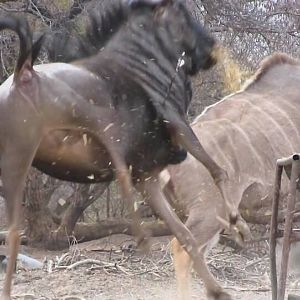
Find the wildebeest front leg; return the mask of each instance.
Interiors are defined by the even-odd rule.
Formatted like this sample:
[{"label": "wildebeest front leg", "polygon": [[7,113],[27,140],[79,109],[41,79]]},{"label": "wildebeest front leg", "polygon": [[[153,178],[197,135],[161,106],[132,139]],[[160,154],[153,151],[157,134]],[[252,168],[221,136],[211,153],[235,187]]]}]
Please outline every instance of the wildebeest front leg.
[{"label": "wildebeest front leg", "polygon": [[133,235],[137,238],[137,244],[143,248],[144,250],[148,250],[149,247],[148,242],[148,237],[146,233],[143,229],[141,225],[141,219],[139,211],[134,208],[133,188],[130,174],[123,155],[120,154],[120,151],[116,145],[108,143],[106,143],[106,146],[110,155],[112,159],[113,164],[116,170],[116,176],[121,188],[121,194],[123,198],[126,202],[129,209],[132,220],[132,231]]},{"label": "wildebeest front leg", "polygon": [[[92,136],[94,141],[100,145],[105,147],[110,157],[115,170],[116,177],[120,185],[123,200],[125,200],[131,212],[133,223],[133,231],[140,242],[145,240],[146,235],[140,225],[141,221],[139,216],[139,212],[134,210],[133,188],[132,185],[131,176],[125,160],[125,154],[120,142],[120,133],[123,131],[119,122],[120,117],[113,108],[99,107],[92,105],[79,96],[76,98],[72,94],[72,98],[64,95],[57,101],[51,103],[51,107],[46,107],[45,111],[52,116],[48,118],[52,121],[49,126],[50,128],[78,130],[78,128],[83,129],[88,132]],[[103,159],[100,155],[99,159]]]},{"label": "wildebeest front leg", "polygon": [[2,181],[8,216],[9,226],[9,233],[7,239],[9,251],[8,249],[9,258],[3,290],[1,296],[1,300],[6,300],[10,299],[12,278],[15,268],[16,259],[18,252],[20,241],[18,230],[23,193],[26,177],[30,167],[39,142],[39,137],[30,139],[28,136],[29,134],[22,138],[18,139],[14,139],[15,135],[13,133],[11,140],[2,153],[1,159]]},{"label": "wildebeest front leg", "polygon": [[[158,180],[156,175],[150,179],[141,183],[136,186],[138,190],[142,192],[146,199],[149,204],[160,217],[166,224],[177,239],[192,259],[194,268],[201,278],[207,278],[207,273],[203,266],[205,265],[203,253],[202,254],[200,250],[194,237],[191,232],[181,221],[173,210],[164,196],[161,190]],[[220,290],[219,284],[215,286],[211,286],[208,288],[211,290]],[[208,282],[210,282],[214,285],[215,281],[213,280]]]},{"label": "wildebeest front leg", "polygon": [[224,200],[227,218],[228,218],[228,221],[219,219],[222,223],[223,226],[227,227],[231,231],[236,233],[236,240],[242,243],[244,238],[248,239],[251,236],[249,228],[242,218],[238,210],[238,209],[228,195],[226,186],[228,181],[228,177],[227,172],[218,165],[205,150],[188,124],[184,124],[182,121],[178,120],[173,128],[172,128],[174,132],[176,141],[180,144],[189,152],[200,162],[205,166],[210,173]]},{"label": "wildebeest front leg", "polygon": [[176,140],[189,152],[200,162],[205,166],[210,173],[219,189],[222,195],[226,202],[226,204],[232,215],[234,214],[234,209],[232,205],[225,192],[225,187],[224,185],[227,179],[227,172],[218,165],[205,150],[195,135],[191,128],[187,125],[185,126],[183,125],[175,129]]}]

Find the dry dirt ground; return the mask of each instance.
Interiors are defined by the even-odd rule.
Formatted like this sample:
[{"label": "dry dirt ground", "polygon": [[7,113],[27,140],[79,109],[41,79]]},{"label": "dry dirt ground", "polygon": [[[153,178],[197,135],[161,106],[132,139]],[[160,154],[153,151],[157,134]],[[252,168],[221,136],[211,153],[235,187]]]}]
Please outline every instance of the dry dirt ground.
[{"label": "dry dirt ground", "polygon": [[[21,252],[44,262],[44,270],[29,270],[19,262],[17,274],[15,276],[13,291],[13,299],[24,299],[28,300],[43,299],[63,299],[67,300],[88,299],[114,300],[118,299],[131,300],[161,300],[176,299],[176,287],[169,245],[170,237],[155,238],[152,242],[152,250],[150,254],[146,255],[135,249],[132,237],[124,235],[116,235],[111,237],[72,246],[69,252],[50,252],[26,247],[22,247]],[[268,256],[266,251],[261,251],[259,256],[253,249],[238,253],[229,248],[219,246],[209,255],[208,260],[210,268],[219,281],[233,297],[236,300],[266,300],[271,299],[270,283],[268,273]],[[206,300],[201,281],[193,274],[192,299]],[[0,274],[0,285],[3,281],[3,274]]]}]

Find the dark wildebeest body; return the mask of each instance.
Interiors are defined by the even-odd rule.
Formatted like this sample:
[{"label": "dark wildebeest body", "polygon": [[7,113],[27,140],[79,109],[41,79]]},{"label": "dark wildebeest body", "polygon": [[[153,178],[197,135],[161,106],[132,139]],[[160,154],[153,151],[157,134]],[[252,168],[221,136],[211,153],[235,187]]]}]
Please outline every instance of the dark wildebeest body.
[{"label": "dark wildebeest body", "polygon": [[[192,124],[192,128],[204,147],[213,157],[228,173],[228,180],[227,185],[232,189],[230,193],[237,209],[239,206],[249,210],[271,205],[271,200],[273,196],[274,174],[276,159],[287,156],[300,151],[300,62],[293,59],[283,54],[275,54],[265,59],[255,76],[243,90],[227,97],[204,111]],[[224,217],[225,205],[217,187],[204,166],[188,154],[187,160],[178,165],[169,167],[162,174],[162,180],[166,181],[165,192],[178,211],[182,211],[187,217],[186,224],[193,234],[202,250],[202,269],[207,271],[202,278],[207,289],[208,295],[214,299],[216,292],[221,288],[209,272],[204,259],[205,252],[209,250],[218,239],[219,233],[224,227],[216,221],[216,216]],[[177,276],[179,292],[183,299],[190,299],[188,288],[188,281],[192,261],[175,239],[173,243],[174,263]],[[282,197],[286,196],[288,189],[288,180],[286,175],[282,181]]]},{"label": "dark wildebeest body", "polygon": [[[92,25],[79,35],[75,30],[68,30],[61,32],[49,32],[48,41],[45,46],[48,51],[50,59],[55,60],[62,60],[67,62],[75,58],[81,58],[95,53],[104,47],[108,38],[115,34],[119,27],[119,22],[114,22],[114,18],[118,19],[123,18],[127,13],[123,3],[119,0],[110,1],[104,0],[95,7],[93,5],[93,17],[88,21]],[[161,56],[155,49],[160,46],[163,40],[163,54],[169,53],[173,51],[172,47],[166,41],[162,31],[153,39],[148,38],[146,43],[151,45],[142,51],[142,55],[147,57],[148,64],[143,61],[143,64],[134,63],[135,73],[142,68],[147,75],[151,85],[145,88],[150,92],[148,92],[156,101],[155,106],[157,111],[162,113],[166,120],[174,120],[170,123],[179,123],[175,118],[177,114],[174,110],[171,116],[172,108],[166,111],[165,107],[161,107],[161,104],[170,101],[177,104],[173,105],[178,108],[178,99],[186,98],[184,110],[185,110],[192,94],[190,80],[185,76],[180,83],[180,87],[176,86],[178,81],[171,82],[181,78],[175,78],[175,73],[168,79],[159,91],[157,91],[157,87],[162,84],[162,81],[154,80],[149,70],[149,59],[155,61]],[[93,201],[88,200],[83,203],[71,205],[66,212],[59,227],[58,232],[65,233],[65,232],[72,233],[77,220],[86,207]],[[174,149],[174,145],[171,145],[172,150],[169,154],[168,163],[176,163],[185,156],[185,151],[178,149]],[[158,78],[163,78],[168,67],[164,70],[153,66],[151,68]],[[205,165],[211,170],[218,170],[217,166],[211,167],[214,163],[210,162]],[[126,52],[125,58],[131,57],[135,58],[132,48],[130,52]],[[208,161],[208,157],[202,159],[197,151],[193,153],[199,160]],[[179,139],[184,135],[191,135],[191,133],[186,131],[180,131]],[[217,172],[212,176],[218,181],[221,176]],[[145,87],[145,79],[138,78],[140,84]],[[175,25],[173,29],[175,35],[178,32]],[[77,139],[82,145],[81,134]],[[192,66],[192,69],[196,70],[198,66]],[[191,145],[186,145],[188,149],[192,149]],[[144,40],[141,35],[137,40]],[[169,94],[175,90],[175,95]],[[216,185],[222,185],[222,180]],[[184,124],[180,121],[185,128],[188,124]],[[85,19],[85,13],[81,18]],[[132,58],[130,64],[132,65]],[[59,139],[62,140],[64,136]],[[231,210],[229,205],[229,211]],[[141,46],[137,43],[135,44]]]},{"label": "dark wildebeest body", "polygon": [[[113,36],[120,26],[120,22],[116,21],[125,17],[127,8],[121,0],[105,0],[100,2],[92,1],[85,9],[88,11],[82,13],[77,21],[79,23],[87,22],[86,29],[78,33],[75,26],[70,24],[67,28],[62,28],[58,30],[48,32],[44,46],[51,62],[69,62],[75,59],[81,59],[95,54],[104,47],[108,39]],[[53,136],[55,140],[51,148],[54,148],[56,152],[62,144],[66,158],[62,159],[62,152],[60,155],[60,161],[66,161],[71,158],[70,164],[72,169],[79,166],[74,164],[73,161],[80,161],[84,164],[89,174],[78,174],[77,169],[74,173],[62,166],[63,174],[61,178],[66,179],[65,172],[72,173],[72,179],[81,182],[92,182],[93,175],[91,171],[99,173],[99,169],[92,163],[93,170],[87,165],[86,160],[81,161],[78,156],[86,155],[87,149],[81,134],[75,137],[67,132],[60,132]],[[65,213],[58,230],[63,236],[60,243],[61,246],[68,245],[68,240],[64,237],[65,233],[72,234],[75,225],[78,219],[86,207],[92,203],[94,199],[87,199],[80,203],[72,203]],[[47,173],[56,176],[58,175],[51,172],[57,172],[57,165],[52,165],[52,161],[48,158],[45,163],[44,159],[37,161],[35,165],[39,168],[45,169]],[[177,163],[186,156],[186,152],[183,150],[170,149],[168,156],[168,163]],[[191,84],[189,78],[186,78],[185,86],[184,90],[186,103],[190,102],[191,96]],[[138,158],[150,163],[146,153],[142,153]],[[52,154],[54,163],[56,164],[57,157],[56,153],[48,153]],[[75,150],[71,157],[70,155],[70,144]],[[151,137],[150,142],[155,144],[155,138]],[[126,101],[130,100],[130,95],[126,94]],[[45,149],[48,148],[46,143],[42,143]],[[137,93],[132,88],[129,93]],[[168,133],[163,133],[168,140]],[[136,109],[136,115],[141,116]],[[162,128],[164,124],[157,124]],[[146,148],[149,153],[152,149]],[[123,75],[115,74],[114,77]],[[104,188],[108,183],[103,183]],[[84,141],[87,142],[87,134]],[[96,145],[90,145],[94,149]],[[124,90],[118,86],[117,89]],[[130,124],[134,128],[135,124]],[[125,89],[129,89],[127,85]],[[80,179],[76,176],[80,175]],[[159,163],[156,158],[156,163]],[[43,148],[41,151],[45,152]],[[95,177],[94,179],[99,182]]]},{"label": "dark wildebeest body", "polygon": [[[198,254],[196,242],[190,232],[181,222],[165,200],[158,183],[158,172],[168,164],[181,161],[185,156],[180,146],[189,151],[207,167],[222,193],[226,174],[205,152],[185,120],[185,116],[191,93],[185,91],[189,76],[196,74],[201,68],[205,69],[213,65],[212,50],[215,42],[191,17],[183,4],[179,1],[130,1],[132,7],[127,6],[125,17],[112,21],[121,22],[119,29],[109,40],[102,51],[88,58],[72,64],[57,63],[37,66],[33,69],[32,65],[38,53],[42,38],[33,45],[28,25],[25,21],[7,17],[0,21],[0,29],[11,29],[17,32],[21,41],[20,54],[14,76],[9,78],[0,88],[0,128],[1,172],[10,225],[9,244],[10,258],[1,299],[10,299],[11,280],[19,243],[17,229],[23,188],[28,170],[32,164],[46,173],[61,179],[82,182],[97,182],[110,181],[116,176],[122,188],[123,196],[132,208],[131,189],[131,175],[136,186],[147,198],[150,204],[166,223],[193,259],[197,271],[201,274],[201,269],[197,260]],[[224,195],[229,220],[239,225],[237,212],[233,211],[225,190]],[[185,64],[177,69],[178,60],[184,53]],[[140,226],[136,226],[137,234],[142,234]],[[136,224],[140,225],[134,212],[132,212]]]}]

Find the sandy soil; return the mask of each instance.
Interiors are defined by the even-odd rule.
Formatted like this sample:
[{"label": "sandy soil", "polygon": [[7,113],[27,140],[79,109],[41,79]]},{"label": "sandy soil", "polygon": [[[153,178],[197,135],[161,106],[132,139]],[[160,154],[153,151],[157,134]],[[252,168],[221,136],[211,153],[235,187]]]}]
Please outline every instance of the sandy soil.
[{"label": "sandy soil", "polygon": [[[15,277],[13,291],[13,299],[53,299],[63,299],[67,300],[86,299],[114,300],[118,299],[131,300],[129,299],[140,300],[176,299],[176,287],[172,262],[172,258],[169,251],[169,237],[153,239],[152,253],[146,255],[132,248],[134,242],[130,236],[118,235],[112,237],[73,246],[68,253],[58,252],[51,252],[23,247],[21,252],[45,262],[44,270],[29,270],[23,265],[19,264],[17,273]],[[236,253],[228,248],[223,248],[219,246],[208,258],[209,265],[213,273],[235,300],[266,300],[271,299],[271,295],[268,272],[268,257],[263,253],[261,257],[254,256],[251,252],[242,254]],[[203,286],[198,278],[193,274],[192,299],[206,299]],[[87,262],[70,270],[65,268],[78,261]],[[97,264],[88,264],[87,259],[95,259]],[[3,274],[0,274],[0,283],[2,286]]]}]

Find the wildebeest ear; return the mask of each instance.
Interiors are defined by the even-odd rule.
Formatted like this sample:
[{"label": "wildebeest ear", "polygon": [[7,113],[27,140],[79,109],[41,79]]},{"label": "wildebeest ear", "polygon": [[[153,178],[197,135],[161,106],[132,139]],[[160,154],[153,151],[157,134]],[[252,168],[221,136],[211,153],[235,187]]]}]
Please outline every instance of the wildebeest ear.
[{"label": "wildebeest ear", "polygon": [[130,7],[136,7],[142,5],[146,5],[156,7],[154,6],[161,5],[165,5],[172,2],[174,0],[127,0]]}]

